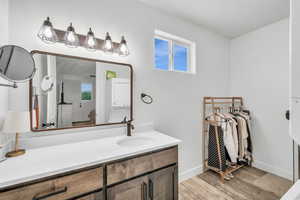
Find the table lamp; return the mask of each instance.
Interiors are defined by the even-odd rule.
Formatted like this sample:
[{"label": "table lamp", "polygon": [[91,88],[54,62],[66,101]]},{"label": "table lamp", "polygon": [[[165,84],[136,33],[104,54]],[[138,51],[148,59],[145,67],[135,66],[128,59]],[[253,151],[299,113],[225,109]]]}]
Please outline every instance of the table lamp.
[{"label": "table lamp", "polygon": [[30,130],[30,113],[25,111],[26,112],[21,112],[9,111],[6,116],[5,119],[2,131],[5,133],[14,133],[16,134],[15,139],[15,146],[13,151],[7,153],[6,156],[7,157],[14,157],[19,156],[25,154],[25,150],[23,149],[19,149],[19,135],[20,133],[29,132]]}]

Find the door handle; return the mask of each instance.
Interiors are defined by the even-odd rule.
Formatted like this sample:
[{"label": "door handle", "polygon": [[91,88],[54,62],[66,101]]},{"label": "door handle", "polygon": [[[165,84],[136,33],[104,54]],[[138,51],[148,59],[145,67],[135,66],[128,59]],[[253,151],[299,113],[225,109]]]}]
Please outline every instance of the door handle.
[{"label": "door handle", "polygon": [[54,192],[39,194],[35,195],[32,200],[41,200],[46,199],[53,196],[63,193],[67,192],[68,189],[66,185],[64,188],[62,188],[52,191]]},{"label": "door handle", "polygon": [[148,198],[147,193],[148,186],[147,188],[147,183],[144,182],[142,185],[142,188],[143,200],[147,200],[147,196]]},{"label": "door handle", "polygon": [[285,118],[288,120],[290,120],[290,110],[287,110],[285,114]]},{"label": "door handle", "polygon": [[149,183],[149,194],[150,200],[153,200],[153,182],[150,178]]}]

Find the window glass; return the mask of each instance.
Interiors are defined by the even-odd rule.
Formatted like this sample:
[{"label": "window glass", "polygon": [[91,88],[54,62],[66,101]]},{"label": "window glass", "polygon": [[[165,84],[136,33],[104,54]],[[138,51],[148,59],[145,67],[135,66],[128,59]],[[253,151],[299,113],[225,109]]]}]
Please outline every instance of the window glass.
[{"label": "window glass", "polygon": [[82,83],[81,86],[81,100],[92,100],[92,84],[88,83]]},{"label": "window glass", "polygon": [[188,49],[186,47],[176,44],[174,44],[173,49],[173,53],[174,57],[173,60],[174,70],[178,71],[182,71],[187,72],[188,70]]},{"label": "window glass", "polygon": [[156,38],[155,39],[155,68],[164,70],[168,70],[169,68],[169,43],[168,41]]}]

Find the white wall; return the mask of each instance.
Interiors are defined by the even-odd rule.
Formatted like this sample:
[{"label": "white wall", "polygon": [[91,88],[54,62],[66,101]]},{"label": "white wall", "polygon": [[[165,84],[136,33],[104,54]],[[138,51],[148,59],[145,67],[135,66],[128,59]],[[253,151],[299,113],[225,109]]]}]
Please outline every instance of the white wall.
[{"label": "white wall", "polygon": [[[228,59],[229,39],[203,28],[161,13],[132,0],[122,1],[115,0],[65,1],[56,0],[48,1],[30,0],[24,1],[10,0],[10,41],[15,44],[20,45],[30,50],[37,49],[59,53],[125,62],[132,64],[134,69],[134,117],[136,125],[151,121],[155,121],[155,126],[158,130],[175,137],[179,138],[183,141],[180,152],[180,170],[184,176],[190,175],[200,169],[201,161],[202,96],[220,96],[228,94]],[[117,56],[106,56],[99,52],[92,53],[80,48],[76,49],[70,49],[60,44],[49,46],[41,42],[36,35],[41,24],[47,16],[50,16],[55,27],[64,29],[72,21],[78,33],[86,33],[89,27],[93,28],[97,36],[103,37],[105,32],[109,31],[114,40],[120,40],[121,35],[125,35],[132,54],[127,58],[121,58]],[[153,35],[156,28],[179,36],[195,42],[197,46],[197,74],[193,75],[181,73],[157,71],[153,69]],[[10,107],[20,109],[26,109],[28,104],[28,89],[25,85],[10,95]],[[145,92],[153,96],[155,102],[151,105],[143,104],[139,98],[140,92]]]},{"label": "white wall", "polygon": [[[300,87],[299,89],[300,81],[299,76],[300,70],[300,66],[299,68],[300,62],[299,56],[300,42],[300,36],[299,38],[300,30],[300,10],[299,12],[300,6],[300,1],[295,0],[291,0],[291,21],[290,25],[291,35],[290,39],[291,55],[291,61],[290,59],[291,65],[291,97],[295,98],[299,98],[300,96]],[[297,139],[299,139],[298,143],[300,143],[300,138]]]},{"label": "white wall", "polygon": [[9,0],[0,0],[0,24],[1,28],[0,35],[0,46],[6,45],[8,41],[9,28],[8,23],[8,16],[9,4]]},{"label": "white wall", "polygon": [[[9,31],[8,22],[8,13],[9,5],[8,1],[10,0],[0,0],[0,25],[1,29],[0,34],[0,47],[7,44],[8,42],[8,35]],[[8,108],[8,88],[4,87],[0,87],[0,112],[0,127],[2,127],[2,123]],[[5,84],[8,82],[4,80],[4,79],[0,77],[0,82],[1,84]],[[1,136],[0,135],[0,145],[2,142]]]},{"label": "white wall", "polygon": [[243,96],[247,107],[252,112],[253,120],[253,127],[252,136],[254,151],[255,166],[286,177],[292,178],[292,142],[288,135],[289,127],[288,122],[284,116],[285,112],[289,107],[289,73],[288,69],[289,65],[289,20],[285,19],[235,39],[231,41],[230,64],[230,95]]}]

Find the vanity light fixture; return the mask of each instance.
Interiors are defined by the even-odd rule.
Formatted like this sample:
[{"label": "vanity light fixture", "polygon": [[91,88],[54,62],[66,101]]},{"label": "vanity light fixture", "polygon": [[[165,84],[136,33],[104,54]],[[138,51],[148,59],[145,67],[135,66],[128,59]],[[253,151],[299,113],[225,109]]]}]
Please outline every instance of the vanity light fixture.
[{"label": "vanity light fixture", "polygon": [[91,51],[95,51],[97,49],[95,49],[97,45],[97,41],[91,28],[90,28],[87,34],[85,41],[85,45],[86,49]]},{"label": "vanity light fixture", "polygon": [[111,38],[108,32],[107,31],[106,36],[104,41],[103,50],[104,52],[109,53],[113,53],[113,43]]},{"label": "vanity light fixture", "polygon": [[79,40],[78,35],[77,35],[73,26],[71,22],[69,26],[70,27],[68,27],[64,37],[64,39],[66,46],[73,48],[75,48],[79,46]]},{"label": "vanity light fixture", "polygon": [[119,51],[118,51],[120,56],[128,56],[130,53],[127,45],[127,41],[126,41],[124,36],[122,36],[121,41],[119,47]]},{"label": "vanity light fixture", "polygon": [[56,33],[54,29],[53,28],[52,24],[49,17],[47,17],[45,21],[43,23],[38,33],[38,37],[44,42],[47,43],[53,43],[57,42],[58,38]]},{"label": "vanity light fixture", "polygon": [[85,48],[90,51],[94,51],[98,50],[102,51],[106,53],[112,53],[116,52],[121,56],[127,56],[130,54],[127,43],[123,35],[120,43],[113,42],[109,33],[107,31],[104,39],[96,38],[94,33],[91,27],[86,35],[77,34],[71,22],[67,29],[68,30],[60,30],[53,27],[49,17],[47,17],[39,31],[37,35],[42,41],[49,44],[57,42],[62,43],[71,48],[81,47]]}]

